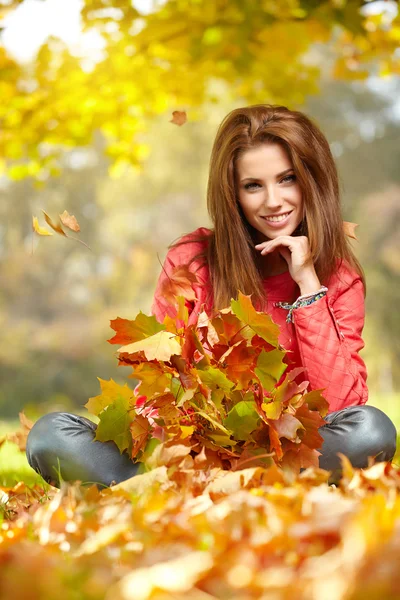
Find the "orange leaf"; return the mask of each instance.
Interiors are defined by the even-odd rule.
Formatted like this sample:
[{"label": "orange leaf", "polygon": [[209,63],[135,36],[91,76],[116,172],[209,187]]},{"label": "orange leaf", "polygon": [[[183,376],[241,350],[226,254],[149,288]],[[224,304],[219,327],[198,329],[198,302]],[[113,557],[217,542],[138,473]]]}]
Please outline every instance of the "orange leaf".
[{"label": "orange leaf", "polygon": [[277,431],[273,425],[269,422],[269,424],[268,422],[269,428],[270,450],[275,450],[276,454],[276,458],[278,461],[282,459],[283,455],[282,445],[281,444],[278,432]]},{"label": "orange leaf", "polygon": [[74,215],[69,215],[69,214],[65,209],[64,212],[60,215],[59,216],[62,223],[64,225],[70,229],[75,232],[79,232],[80,231],[80,227]]},{"label": "orange leaf", "polygon": [[51,228],[58,233],[66,237],[67,237],[64,231],[60,222],[58,223],[54,223],[48,214],[43,210],[42,211],[43,213],[46,221]]},{"label": "orange leaf", "polygon": [[165,329],[165,327],[159,323],[154,316],[147,316],[140,311],[134,320],[130,320],[117,317],[117,318],[110,321],[110,326],[116,333],[113,338],[106,340],[111,344],[128,344],[142,340],[156,333]]},{"label": "orange leaf", "polygon": [[358,227],[358,224],[350,222],[343,221],[343,227],[344,231],[347,236],[352,238],[358,240],[355,233],[355,228]]},{"label": "orange leaf", "polygon": [[137,414],[134,420],[129,427],[132,437],[133,444],[132,448],[131,457],[133,460],[137,455],[145,446],[152,429],[148,420],[144,416]]},{"label": "orange leaf", "polygon": [[175,296],[182,296],[189,301],[196,301],[197,299],[191,284],[198,282],[196,275],[190,271],[187,265],[180,265],[175,267],[169,275],[163,282],[160,288],[160,295],[164,297],[167,302],[172,305],[176,304]]},{"label": "orange leaf", "polygon": [[7,435],[0,440],[0,447],[6,441],[10,441],[16,444],[21,451],[26,451],[26,442],[29,432],[33,426],[33,422],[27,418],[23,412],[20,412],[19,415],[20,422],[22,426],[22,429]]},{"label": "orange leaf", "polygon": [[305,431],[301,432],[300,435],[303,444],[304,444],[310,448],[317,449],[321,447],[324,441],[318,430],[318,428],[324,426],[326,422],[318,411],[311,411],[306,404],[304,404],[298,408],[296,412],[296,417],[303,424]]},{"label": "orange leaf", "polygon": [[304,429],[304,427],[300,421],[295,417],[288,413],[283,413],[280,418],[275,421],[274,426],[279,436],[280,437],[284,437],[290,440],[295,441],[298,437],[297,433],[298,429]]},{"label": "orange leaf", "polygon": [[173,114],[173,117],[170,121],[171,123],[176,124],[181,127],[187,120],[187,116],[185,111],[173,111],[172,116]]}]

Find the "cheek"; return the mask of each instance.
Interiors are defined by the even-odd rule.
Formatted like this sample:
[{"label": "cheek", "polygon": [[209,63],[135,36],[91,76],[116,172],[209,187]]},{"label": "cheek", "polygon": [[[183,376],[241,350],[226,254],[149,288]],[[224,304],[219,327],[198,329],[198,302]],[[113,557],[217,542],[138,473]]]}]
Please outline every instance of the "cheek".
[{"label": "cheek", "polygon": [[261,201],[257,200],[256,195],[246,195],[242,194],[239,196],[240,200],[239,201],[241,205],[244,212],[252,212],[255,210],[257,210],[260,202]]}]

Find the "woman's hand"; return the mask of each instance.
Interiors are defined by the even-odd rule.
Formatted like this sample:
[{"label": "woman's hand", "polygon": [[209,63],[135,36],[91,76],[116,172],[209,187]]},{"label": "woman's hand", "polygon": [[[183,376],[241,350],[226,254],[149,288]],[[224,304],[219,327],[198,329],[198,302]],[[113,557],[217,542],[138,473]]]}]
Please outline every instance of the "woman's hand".
[{"label": "woman's hand", "polygon": [[292,278],[298,285],[302,295],[312,293],[318,290],[321,286],[313,264],[305,267],[304,264],[309,254],[309,242],[306,236],[291,237],[287,235],[283,235],[269,241],[258,244],[254,247],[264,255],[270,253],[278,249],[279,254],[285,259],[288,264],[289,271]]}]

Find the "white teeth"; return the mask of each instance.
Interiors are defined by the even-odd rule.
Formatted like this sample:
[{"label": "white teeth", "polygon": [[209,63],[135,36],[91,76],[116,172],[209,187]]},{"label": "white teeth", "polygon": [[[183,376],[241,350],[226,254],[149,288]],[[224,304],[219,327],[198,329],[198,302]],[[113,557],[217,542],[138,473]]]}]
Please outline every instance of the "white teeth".
[{"label": "white teeth", "polygon": [[265,217],[266,220],[274,222],[278,222],[283,220],[291,213],[287,212],[289,213],[285,213],[285,214],[278,217]]}]

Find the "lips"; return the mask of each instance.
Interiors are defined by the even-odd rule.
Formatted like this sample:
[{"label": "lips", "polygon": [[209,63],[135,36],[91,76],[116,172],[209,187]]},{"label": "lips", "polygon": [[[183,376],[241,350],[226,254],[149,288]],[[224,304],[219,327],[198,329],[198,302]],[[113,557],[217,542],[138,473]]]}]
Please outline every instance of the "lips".
[{"label": "lips", "polygon": [[[285,215],[285,218],[280,221],[272,221],[268,218],[264,216],[263,219],[270,223],[277,223],[282,222],[287,218],[288,218],[293,211],[289,211],[285,213],[284,213],[281,215],[275,215],[274,216],[278,217],[279,216]],[[273,215],[269,215],[272,217]]]}]

